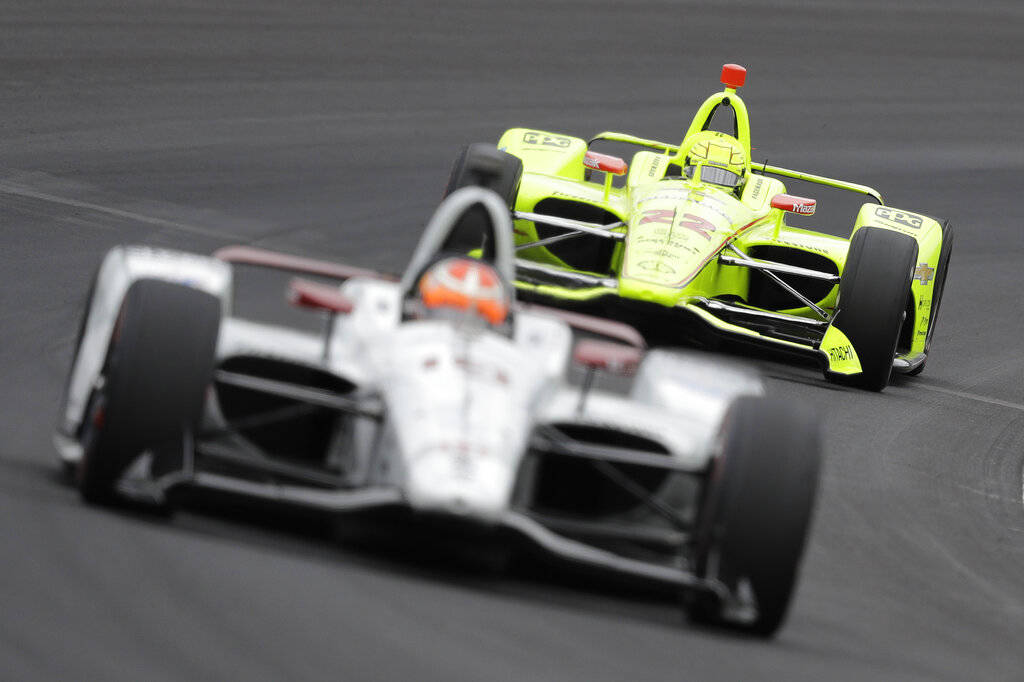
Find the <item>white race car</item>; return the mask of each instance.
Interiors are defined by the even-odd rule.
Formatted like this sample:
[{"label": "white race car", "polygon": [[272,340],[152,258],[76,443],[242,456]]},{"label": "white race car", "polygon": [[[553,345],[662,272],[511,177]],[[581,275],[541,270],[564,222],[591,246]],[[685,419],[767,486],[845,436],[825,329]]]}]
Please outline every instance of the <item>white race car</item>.
[{"label": "white race car", "polygon": [[[485,187],[465,187],[447,198],[432,218],[402,278],[245,247],[224,248],[211,257],[140,247],[119,247],[109,251],[97,273],[84,317],[55,439],[60,456],[89,503],[173,505],[175,491],[188,487],[336,513],[389,514],[424,520],[448,540],[466,531],[523,541],[567,563],[677,586],[695,620],[725,622],[770,637],[784,620],[804,547],[819,471],[819,430],[814,420],[765,397],[758,377],[697,354],[645,350],[638,333],[614,322],[515,304],[512,285],[514,256],[508,207]],[[233,314],[235,275],[254,266],[300,273],[290,284],[291,302],[325,318],[322,333],[244,319]],[[454,234],[482,224],[480,258],[449,250]],[[625,392],[598,390],[591,381],[600,369],[634,377]],[[583,382],[567,379],[573,361],[582,367]],[[574,343],[573,327],[585,333]]]}]

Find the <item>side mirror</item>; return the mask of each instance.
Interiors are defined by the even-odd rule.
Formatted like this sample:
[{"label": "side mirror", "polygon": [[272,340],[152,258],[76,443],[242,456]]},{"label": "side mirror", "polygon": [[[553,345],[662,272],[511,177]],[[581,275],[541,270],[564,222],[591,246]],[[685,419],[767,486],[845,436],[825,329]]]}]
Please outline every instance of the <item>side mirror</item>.
[{"label": "side mirror", "polygon": [[297,278],[290,281],[288,299],[291,304],[301,307],[324,310],[333,313],[349,313],[355,308],[352,300],[342,294],[337,287],[308,280]]},{"label": "side mirror", "polygon": [[629,376],[635,374],[643,355],[642,349],[634,347],[592,339],[582,339],[575,345],[573,353],[573,361],[592,370],[601,369],[617,374]]},{"label": "side mirror", "polygon": [[771,207],[795,214],[804,215],[814,215],[816,207],[816,200],[814,199],[785,194],[778,194],[773,196],[770,203]]},{"label": "side mirror", "polygon": [[584,157],[583,162],[584,166],[591,169],[601,171],[615,175],[623,175],[628,171],[628,166],[624,160],[618,157],[591,151],[587,151]]}]

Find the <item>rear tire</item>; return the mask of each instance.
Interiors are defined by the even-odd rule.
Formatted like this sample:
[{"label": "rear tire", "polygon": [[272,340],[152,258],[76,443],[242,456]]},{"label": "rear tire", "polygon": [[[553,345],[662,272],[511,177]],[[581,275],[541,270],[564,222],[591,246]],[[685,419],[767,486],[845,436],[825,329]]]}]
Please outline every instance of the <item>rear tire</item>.
[{"label": "rear tire", "polygon": [[838,311],[833,324],[850,339],[863,371],[855,375],[840,375],[826,371],[826,378],[835,382],[880,392],[888,385],[905,314],[918,253],[917,242],[911,237],[888,229],[864,227],[853,235],[839,287]]},{"label": "rear tire", "polygon": [[[478,186],[490,189],[497,193],[510,209],[514,211],[523,169],[523,163],[518,157],[498,149],[493,145],[485,143],[475,143],[462,149],[453,166],[445,192],[446,197],[459,189],[469,186]],[[480,235],[486,233],[490,225],[490,219],[483,206],[471,206],[463,215],[443,246],[443,250],[464,253],[481,247]]]},{"label": "rear tire", "polygon": [[188,286],[157,280],[138,280],[130,286],[124,298],[99,385],[89,400],[80,431],[83,453],[76,476],[81,496],[90,503],[111,504],[117,501],[116,484],[127,468],[143,451],[179,446],[183,432],[198,422],[213,368],[221,311],[219,298]]},{"label": "rear tire", "polygon": [[494,190],[506,203],[510,209],[514,208],[523,170],[523,163],[518,157],[498,149],[493,145],[485,143],[474,143],[463,148],[453,165],[445,192],[445,197],[465,186],[481,186]]},{"label": "rear tire", "polygon": [[791,406],[761,397],[746,396],[736,399],[723,423],[721,451],[712,462],[696,527],[695,562],[698,576],[718,579],[735,591],[741,582],[748,581],[756,603],[756,615],[751,621],[731,622],[717,599],[699,596],[690,604],[689,617],[694,622],[727,624],[744,632],[771,638],[783,624],[791,600],[807,538],[818,485],[821,456],[820,429],[813,417]]}]

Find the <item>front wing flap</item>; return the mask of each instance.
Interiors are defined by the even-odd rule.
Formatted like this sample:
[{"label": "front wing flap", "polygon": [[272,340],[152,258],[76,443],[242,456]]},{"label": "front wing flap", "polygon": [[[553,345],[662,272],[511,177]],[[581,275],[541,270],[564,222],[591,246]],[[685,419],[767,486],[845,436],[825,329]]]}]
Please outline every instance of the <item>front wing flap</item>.
[{"label": "front wing flap", "polygon": [[[859,373],[860,366],[847,339],[836,329],[830,328],[829,345],[824,345],[826,326],[804,318],[720,302],[714,299],[700,298],[681,303],[674,308],[652,305],[650,309],[669,314],[680,313],[687,317],[696,317],[714,334],[817,358],[828,370],[842,374]],[[629,300],[619,296],[616,281],[612,278],[567,271],[560,268],[527,262],[524,267],[518,264],[516,286],[521,295],[532,296],[570,308],[579,308],[589,313],[618,318],[618,310],[643,307],[643,302]],[[765,317],[761,324],[739,323],[727,313],[731,310],[738,313],[741,308],[745,317],[756,317],[759,312]],[[844,356],[833,351],[835,347],[845,347]],[[626,321],[636,324],[632,314]]]}]

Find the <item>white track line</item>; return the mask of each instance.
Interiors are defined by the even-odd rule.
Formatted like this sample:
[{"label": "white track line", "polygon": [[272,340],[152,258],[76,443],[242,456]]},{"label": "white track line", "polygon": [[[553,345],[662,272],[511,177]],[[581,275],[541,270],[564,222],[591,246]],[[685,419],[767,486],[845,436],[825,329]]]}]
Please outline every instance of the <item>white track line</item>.
[{"label": "white track line", "polygon": [[221,239],[247,239],[245,236],[231,233],[149,216],[93,203],[59,196],[37,191],[27,188],[0,182],[0,193],[18,196],[83,209],[124,219],[143,223],[172,230]]},{"label": "white track line", "polygon": [[962,398],[973,401],[995,405],[1019,411],[1024,412],[1024,404],[1013,402],[952,389],[941,388],[933,386],[917,385],[913,389],[930,391]]},{"label": "white track line", "polygon": [[[158,218],[88,202],[54,195],[0,182],[0,193],[14,195],[82,209],[177,231],[221,239],[227,238],[236,239],[244,239],[243,235],[238,235],[179,222]],[[1007,401],[952,389],[920,385],[918,390],[925,390],[1024,412],[1024,404]],[[1022,475],[1022,502],[1024,502],[1024,475]]]}]

